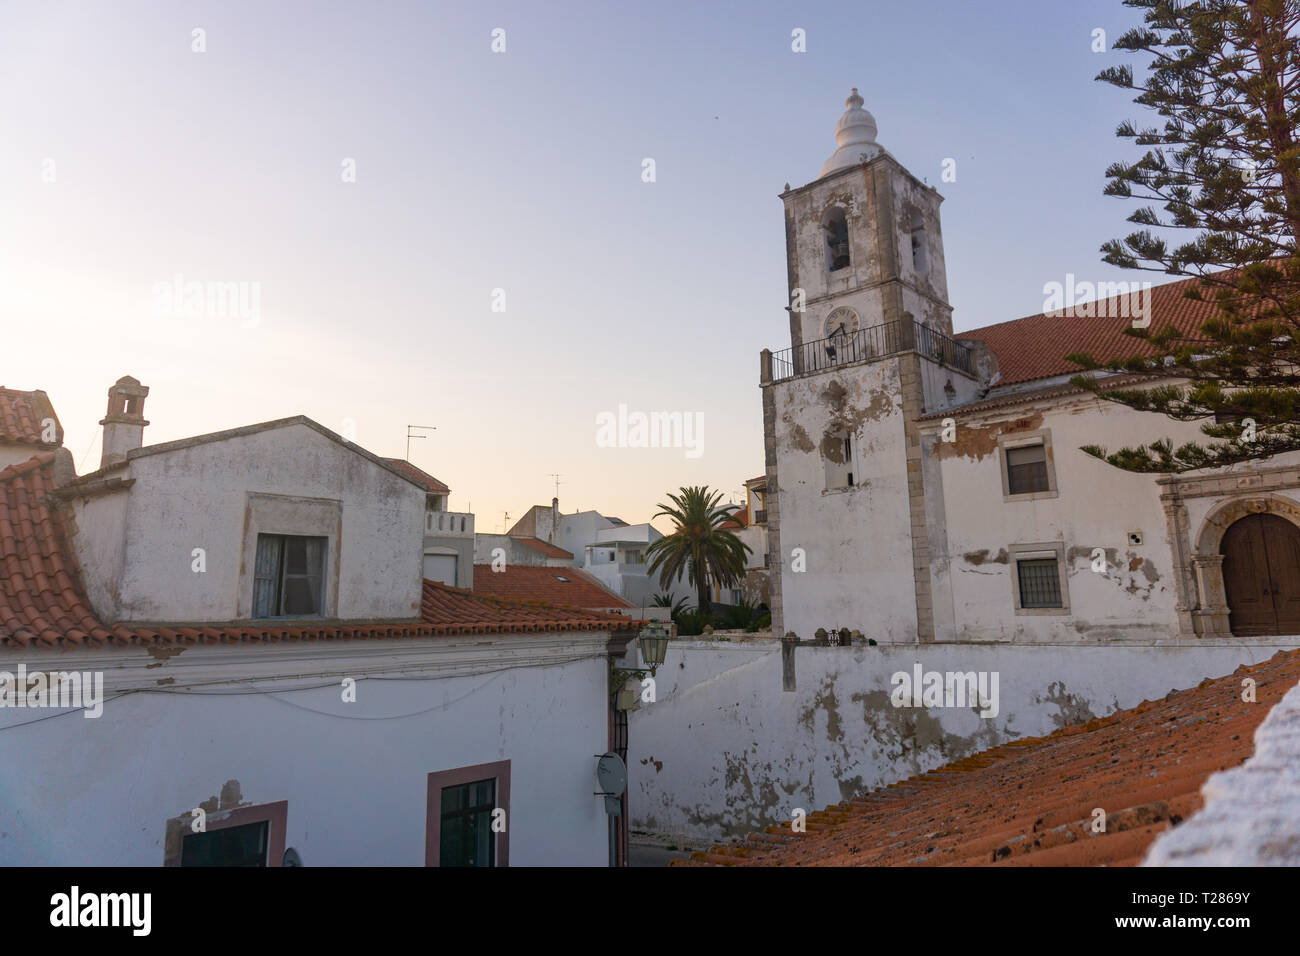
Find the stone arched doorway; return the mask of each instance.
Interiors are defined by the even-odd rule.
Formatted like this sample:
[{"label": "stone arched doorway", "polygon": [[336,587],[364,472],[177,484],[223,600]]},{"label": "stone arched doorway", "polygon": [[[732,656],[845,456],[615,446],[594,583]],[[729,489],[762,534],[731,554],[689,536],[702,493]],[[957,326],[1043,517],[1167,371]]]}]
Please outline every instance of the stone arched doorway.
[{"label": "stone arched doorway", "polygon": [[1300,634],[1300,528],[1276,513],[1256,513],[1239,518],[1226,528],[1220,543],[1220,552],[1223,556],[1222,571],[1231,632],[1238,636],[1283,635]]}]

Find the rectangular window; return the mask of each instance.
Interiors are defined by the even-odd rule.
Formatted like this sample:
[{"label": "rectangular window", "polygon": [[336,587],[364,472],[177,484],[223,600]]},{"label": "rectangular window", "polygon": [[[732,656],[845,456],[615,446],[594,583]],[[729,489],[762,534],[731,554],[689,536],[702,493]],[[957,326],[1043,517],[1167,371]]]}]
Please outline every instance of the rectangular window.
[{"label": "rectangular window", "polygon": [[1045,448],[1042,444],[1005,448],[1008,488],[1008,494],[1012,495],[1045,492],[1050,491]]},{"label": "rectangular window", "polygon": [[270,831],[270,821],[264,820],[259,822],[185,835],[182,846],[181,866],[264,867],[268,865],[268,855]]},{"label": "rectangular window", "polygon": [[253,618],[312,616],[322,614],[322,581],[327,538],[321,537],[259,534],[257,538],[253,604]]},{"label": "rectangular window", "polygon": [[509,859],[510,760],[429,773],[428,777],[425,866],[468,867],[507,867]]},{"label": "rectangular window", "polygon": [[440,850],[439,867],[495,867],[495,838],[491,828],[493,811],[496,806],[496,779],[487,779],[441,789]]},{"label": "rectangular window", "polygon": [[171,867],[279,867],[283,865],[286,848],[287,800],[273,803],[245,806],[223,811],[212,810],[206,815],[204,829],[194,832],[194,811],[185,811],[167,821],[163,866]]},{"label": "rectangular window", "polygon": [[1019,584],[1020,607],[1026,609],[1049,608],[1062,608],[1063,604],[1060,583],[1059,564],[1056,558],[1017,560],[1016,565]]}]

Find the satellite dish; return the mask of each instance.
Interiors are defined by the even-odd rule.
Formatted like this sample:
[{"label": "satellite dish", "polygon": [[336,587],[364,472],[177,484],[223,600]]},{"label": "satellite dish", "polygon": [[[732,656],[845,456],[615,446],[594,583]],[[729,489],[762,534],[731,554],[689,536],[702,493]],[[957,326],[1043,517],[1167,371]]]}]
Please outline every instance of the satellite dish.
[{"label": "satellite dish", "polygon": [[597,778],[602,793],[606,795],[619,796],[625,791],[627,783],[627,770],[623,761],[617,754],[607,753],[598,758],[597,771]]},{"label": "satellite dish", "polygon": [[627,769],[622,759],[615,753],[606,753],[598,758],[597,777],[600,789],[598,793],[603,796],[607,814],[616,817],[621,816],[622,808],[620,797],[625,792],[627,783]]}]

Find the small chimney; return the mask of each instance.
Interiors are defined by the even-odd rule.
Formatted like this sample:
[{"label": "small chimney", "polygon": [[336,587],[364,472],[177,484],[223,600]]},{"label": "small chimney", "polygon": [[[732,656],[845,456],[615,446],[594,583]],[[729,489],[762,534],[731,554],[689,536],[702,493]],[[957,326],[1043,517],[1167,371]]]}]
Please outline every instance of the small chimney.
[{"label": "small chimney", "polygon": [[552,509],[551,528],[549,538],[550,543],[555,543],[555,538],[558,533],[558,526],[559,510],[558,497],[553,497],[552,502]]},{"label": "small chimney", "polygon": [[101,468],[125,461],[130,451],[142,447],[144,427],[149,424],[143,417],[144,401],[150,390],[131,376],[123,376],[108,391],[108,404],[106,417],[99,423],[103,428]]}]

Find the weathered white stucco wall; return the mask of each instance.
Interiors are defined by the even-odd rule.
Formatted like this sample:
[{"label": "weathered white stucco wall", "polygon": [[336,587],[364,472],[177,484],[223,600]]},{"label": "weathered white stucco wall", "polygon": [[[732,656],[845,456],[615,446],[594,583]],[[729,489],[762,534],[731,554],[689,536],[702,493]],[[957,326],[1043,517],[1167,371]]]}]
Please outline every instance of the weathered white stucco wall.
[{"label": "weathered white stucco wall", "polygon": [[[248,618],[251,613],[251,542],[258,532],[331,536],[325,568],[331,615],[343,618],[412,618],[420,608],[425,497],[421,488],[304,424],[291,424],[214,441],[205,441],[132,457],[123,476],[136,482],[125,494],[125,518],[117,517],[121,493],[93,497],[76,506],[76,523],[88,533],[75,539],[82,567],[95,567],[115,550],[107,537],[117,521],[124,523],[120,572],[107,565],[91,574],[90,596],[98,613],[107,620],[204,622]],[[203,548],[206,571],[193,571],[193,550]]]},{"label": "weathered white stucco wall", "polygon": [[[1170,435],[1176,444],[1205,439],[1196,423],[1183,423],[1098,400],[1073,398],[1070,402],[1015,406],[956,422],[955,441],[941,440],[938,421],[926,421],[923,441],[932,579],[938,641],[1143,641],[1174,637],[1178,631],[1174,562],[1157,476],[1124,472],[1080,451],[1080,446],[1100,443],[1112,451]],[[1066,555],[1069,613],[1017,614],[1013,600],[1011,546],[1061,541]],[[1029,500],[1004,500],[998,438],[1047,430],[1058,494]],[[1225,497],[1190,499],[1188,509],[1193,540],[1206,514]],[[1100,547],[1106,555],[1105,573],[1093,570],[1093,551]],[[1130,545],[1129,532],[1141,533],[1142,545]],[[1268,465],[1288,464],[1295,456],[1280,456]],[[1229,475],[1242,471],[1243,465],[1223,470]]]},{"label": "weathered white stucco wall", "polygon": [[[155,866],[163,864],[167,821],[237,787],[237,803],[260,804],[288,800],[286,845],[298,849],[306,865],[424,865],[428,773],[504,760],[511,762],[511,793],[507,816],[510,864],[605,866],[608,858],[607,820],[595,777],[595,756],[608,750],[606,635],[588,633],[321,644],[196,647],[148,652],[142,649],[0,654],[0,669],[14,672],[20,660],[34,670],[105,670],[108,692],[137,691],[107,703],[100,718],[86,719],[78,710],[40,721],[55,711],[0,708],[0,865]],[[341,679],[356,677],[356,703],[342,702]]]},{"label": "weathered white stucco wall", "polygon": [[[850,373],[797,378],[773,386],[776,398],[776,440],[779,459],[781,571],[783,578],[783,628],[809,640],[818,628],[847,627],[875,635],[878,631],[915,639],[917,622],[913,591],[911,531],[905,460],[905,440],[897,359],[886,359],[850,369]],[[846,423],[853,435],[852,458],[854,487],[827,491],[823,443],[828,430]],[[802,549],[803,569],[798,571],[794,562],[795,549]]]},{"label": "weathered white stucco wall", "polygon": [[[789,824],[793,807],[809,812],[1017,738],[1040,735],[1188,687],[1270,657],[1277,645],[1205,644],[1184,647],[937,645],[921,647],[798,647],[795,651],[796,691],[783,692],[780,642],[715,643],[676,641],[658,671],[655,703],[642,704],[629,721],[630,806],[633,828],[689,841],[727,839],[772,824]],[[895,708],[890,701],[892,673],[912,670],[918,660],[926,671],[998,672],[998,715],[982,719],[973,708]]]}]

